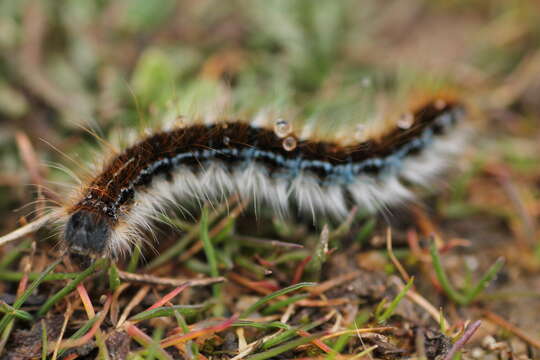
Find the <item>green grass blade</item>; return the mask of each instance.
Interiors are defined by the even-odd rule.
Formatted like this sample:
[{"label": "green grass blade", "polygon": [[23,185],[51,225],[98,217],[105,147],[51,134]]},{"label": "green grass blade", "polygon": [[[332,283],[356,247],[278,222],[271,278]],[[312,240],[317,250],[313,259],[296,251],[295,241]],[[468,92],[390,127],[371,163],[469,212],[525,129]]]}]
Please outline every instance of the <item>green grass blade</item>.
[{"label": "green grass blade", "polygon": [[262,311],[263,316],[264,315],[269,315],[277,311],[282,308],[308,297],[310,295],[308,294],[297,294],[299,295],[290,296],[292,297],[277,302],[273,304],[272,304]]},{"label": "green grass blade", "polygon": [[[358,336],[355,334],[344,334],[340,336],[336,340],[331,348],[335,351],[331,354],[329,354],[328,359],[330,360],[335,358],[336,354],[341,352],[345,347],[349,339],[354,336]],[[353,324],[352,324],[347,328],[351,330],[353,329],[357,329],[364,325],[371,317],[371,313],[365,310],[361,312],[356,318]]]},{"label": "green grass blade", "polygon": [[[70,340],[74,340],[78,339],[88,332],[98,318],[98,316],[94,316],[94,317],[86,321],[69,339]],[[59,351],[57,357],[61,359],[63,354],[68,350],[67,348]]]},{"label": "green grass blade", "polygon": [[164,307],[160,307],[142,312],[133,316],[130,320],[135,321],[140,321],[158,317],[167,317],[174,316],[175,312],[184,316],[191,316],[196,315],[208,307],[207,303],[200,305],[177,305]]},{"label": "green grass blade", "polygon": [[129,261],[126,271],[131,273],[135,272],[139,264],[139,261],[142,254],[142,251],[140,245],[135,245],[134,249]]},{"label": "green grass blade", "polygon": [[268,340],[263,344],[262,343],[261,349],[265,350],[277,345],[290,339],[293,337],[297,336],[297,332],[300,330],[304,331],[308,331],[322,324],[324,320],[320,319],[315,321],[310,322],[301,326],[292,327],[276,336]]},{"label": "green grass blade", "polygon": [[414,281],[414,277],[411,277],[404,288],[402,289],[389,305],[378,319],[378,322],[381,323],[385,322],[388,318],[390,318],[399,304],[403,298],[407,293],[412,286]]},{"label": "green grass blade", "polygon": [[369,218],[362,226],[356,236],[356,241],[361,245],[365,243],[368,238],[373,232],[375,228],[376,224],[376,219],[374,218]]},{"label": "green grass blade", "polygon": [[249,360],[260,360],[276,358],[281,354],[285,352],[293,349],[297,347],[308,343],[317,338],[318,335],[310,335],[312,336],[303,337],[286,343],[263,352],[258,354],[253,355],[247,358]]},{"label": "green grass blade", "polygon": [[279,321],[275,321],[267,323],[263,322],[258,322],[243,320],[238,320],[232,325],[235,327],[243,327],[245,326],[252,327],[260,329],[266,329],[268,330],[277,328],[286,330],[290,328],[288,325],[283,323]]},{"label": "green grass blade", "polygon": [[467,304],[471,302],[484,290],[497,274],[501,269],[504,265],[505,261],[503,258],[498,258],[494,264],[493,264],[479,281],[476,286],[466,293],[465,298]]},{"label": "green grass blade", "polygon": [[99,259],[93,263],[86,269],[82,272],[62,289],[48,299],[40,308],[36,314],[40,317],[46,314],[49,309],[60,300],[73,291],[79,283],[80,283],[88,277],[93,274],[96,268],[100,267],[108,261],[108,259]]},{"label": "green grass blade", "polygon": [[42,318],[41,322],[42,330],[42,339],[41,350],[42,348],[41,354],[41,358],[42,360],[46,360],[47,359],[48,341],[47,328],[44,320]]},{"label": "green grass blade", "polygon": [[[213,277],[219,277],[218,263],[214,246],[210,237],[209,232],[208,209],[204,207],[201,215],[200,226],[200,234],[201,240],[203,244],[203,248],[207,259],[210,270],[210,275]],[[213,284],[212,287],[213,296],[217,303],[214,309],[214,315],[219,316],[223,315],[223,308],[220,299],[222,298],[221,293],[222,284]]]},{"label": "green grass blade", "polygon": [[[59,258],[46,268],[36,280],[32,282],[26,290],[14,303],[12,307],[15,309],[19,309],[29,297],[43,281],[48,274],[54,270],[54,269],[63,259]],[[0,332],[2,332],[9,323],[13,320],[14,316],[13,314],[5,314],[0,321]]]},{"label": "green grass blade", "polygon": [[109,288],[112,290],[110,291],[114,291],[120,286],[121,282],[121,281],[119,277],[118,269],[115,264],[112,264],[109,269],[108,276],[109,274]]},{"label": "green grass blade", "polygon": [[316,283],[306,282],[295,284],[285,288],[281,289],[262,298],[252,305],[240,315],[240,318],[244,318],[248,316],[263,306],[268,302],[273,299],[277,297],[288,293],[305,287],[312,286],[316,285]]},{"label": "green grass blade", "polygon": [[[165,263],[170,260],[176,256],[192,242],[195,240],[200,231],[200,226],[193,226],[188,233],[187,233],[177,242],[172,246],[162,253],[152,261],[145,267],[148,270],[153,269]],[[215,221],[222,212],[222,209],[220,209],[207,217],[208,225],[210,225],[215,222]]]},{"label": "green grass blade", "polygon": [[10,305],[2,301],[0,303],[0,312],[4,313],[5,314],[11,314],[16,318],[21,319],[27,321],[31,321],[33,320],[33,316],[29,313],[25,311],[17,309],[16,309]]},{"label": "green grass blade", "polygon": [[[40,280],[43,282],[56,281],[65,280],[70,280],[77,277],[78,273],[54,273],[52,274],[48,274]],[[7,281],[11,281],[16,282],[21,280],[25,274],[23,272],[5,271],[0,271],[0,280]],[[27,278],[31,281],[34,281],[41,277],[42,273],[29,273]]]},{"label": "green grass blade", "polygon": [[435,242],[432,242],[430,248],[430,252],[437,279],[446,293],[450,298],[453,301],[459,304],[463,305],[467,303],[466,298],[461,294],[456,291],[450,283],[442,265],[439,253],[438,253]]}]

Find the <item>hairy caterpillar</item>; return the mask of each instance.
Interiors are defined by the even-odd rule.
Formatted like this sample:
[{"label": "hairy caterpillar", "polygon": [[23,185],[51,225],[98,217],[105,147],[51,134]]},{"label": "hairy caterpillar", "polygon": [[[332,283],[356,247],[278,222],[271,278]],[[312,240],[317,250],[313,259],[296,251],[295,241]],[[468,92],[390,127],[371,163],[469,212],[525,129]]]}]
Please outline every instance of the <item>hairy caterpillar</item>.
[{"label": "hairy caterpillar", "polygon": [[337,139],[314,139],[301,137],[294,132],[290,123],[281,119],[250,123],[237,120],[219,120],[209,124],[198,121],[149,135],[108,161],[101,172],[80,189],[72,202],[61,210],[64,226],[64,243],[72,254],[93,257],[105,256],[116,257],[131,250],[132,244],[140,241],[142,229],[149,228],[149,220],[171,203],[181,204],[185,201],[196,200],[223,199],[235,193],[244,199],[271,206],[274,211],[284,214],[291,205],[312,215],[323,213],[339,217],[345,215],[351,205],[358,205],[370,211],[376,211],[413,198],[413,194],[405,185],[416,184],[427,185],[431,179],[447,166],[448,160],[462,148],[464,135],[464,107],[455,100],[430,100],[409,114],[397,120],[389,127],[364,139],[346,143]]}]

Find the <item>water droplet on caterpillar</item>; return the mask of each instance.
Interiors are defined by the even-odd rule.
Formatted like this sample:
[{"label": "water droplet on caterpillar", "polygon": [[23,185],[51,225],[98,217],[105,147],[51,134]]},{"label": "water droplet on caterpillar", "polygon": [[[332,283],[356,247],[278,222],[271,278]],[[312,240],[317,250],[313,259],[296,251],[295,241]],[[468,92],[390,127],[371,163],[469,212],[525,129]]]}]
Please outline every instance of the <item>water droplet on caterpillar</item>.
[{"label": "water droplet on caterpillar", "polygon": [[363,141],[365,139],[366,135],[366,125],[364,124],[357,124],[355,128],[355,139],[359,141]]},{"label": "water droplet on caterpillar", "polygon": [[224,145],[228,146],[230,143],[230,138],[226,136],[225,137],[224,135],[223,140]]},{"label": "water droplet on caterpillar", "polygon": [[277,136],[281,138],[283,138],[290,134],[292,130],[292,126],[290,123],[283,119],[277,119],[274,125],[274,131]]},{"label": "water droplet on caterpillar", "polygon": [[291,136],[289,136],[285,138],[282,143],[283,148],[287,151],[291,151],[295,149],[297,145],[297,142],[295,138]]},{"label": "water droplet on caterpillar", "polygon": [[397,125],[400,129],[405,130],[409,129],[413,124],[414,122],[414,115],[411,113],[406,113],[402,115],[401,115],[397,122]]},{"label": "water droplet on caterpillar", "polygon": [[182,115],[178,115],[168,124],[166,129],[167,131],[175,129],[182,128],[186,126],[186,118]]}]

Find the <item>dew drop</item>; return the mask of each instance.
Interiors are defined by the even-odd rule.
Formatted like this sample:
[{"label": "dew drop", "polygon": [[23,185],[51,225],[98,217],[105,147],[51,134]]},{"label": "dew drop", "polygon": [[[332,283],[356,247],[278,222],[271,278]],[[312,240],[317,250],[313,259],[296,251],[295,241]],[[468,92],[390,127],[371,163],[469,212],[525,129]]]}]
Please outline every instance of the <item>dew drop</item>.
[{"label": "dew drop", "polygon": [[224,145],[228,146],[230,143],[230,138],[226,136],[225,137],[224,135],[223,140]]},{"label": "dew drop", "polygon": [[277,119],[275,123],[274,128],[275,133],[278,137],[283,138],[290,134],[292,130],[292,127],[290,123],[283,119]]},{"label": "dew drop", "polygon": [[282,143],[283,148],[287,151],[291,151],[295,149],[297,145],[297,142],[295,138],[291,136],[289,136],[285,138]]},{"label": "dew drop", "polygon": [[356,140],[361,141],[365,139],[366,131],[366,125],[364,124],[357,124],[355,128],[355,138]]},{"label": "dew drop", "polygon": [[368,76],[366,76],[361,79],[360,84],[363,88],[367,88],[371,87],[372,83],[372,79]]},{"label": "dew drop", "polygon": [[405,130],[409,129],[413,124],[414,122],[414,117],[412,113],[406,113],[401,116],[400,117],[397,122],[397,125],[400,129]]},{"label": "dew drop", "polygon": [[181,115],[178,115],[175,119],[173,125],[177,128],[182,128],[186,126],[186,120],[185,116]]}]

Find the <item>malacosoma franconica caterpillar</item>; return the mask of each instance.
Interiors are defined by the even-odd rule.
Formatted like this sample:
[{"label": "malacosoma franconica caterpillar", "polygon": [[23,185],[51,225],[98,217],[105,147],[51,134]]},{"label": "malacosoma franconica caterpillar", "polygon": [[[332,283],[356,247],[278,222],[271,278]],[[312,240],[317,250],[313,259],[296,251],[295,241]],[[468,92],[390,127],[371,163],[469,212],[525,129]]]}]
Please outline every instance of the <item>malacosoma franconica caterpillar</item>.
[{"label": "malacosoma franconica caterpillar", "polygon": [[268,119],[264,125],[234,120],[219,120],[209,124],[197,121],[149,135],[109,160],[98,175],[82,186],[72,202],[61,209],[58,216],[64,224],[64,244],[71,253],[91,257],[116,257],[131,250],[132,245],[141,239],[141,229],[149,228],[149,221],[169,203],[181,203],[192,200],[222,199],[235,194],[246,200],[268,205],[276,212],[283,213],[293,204],[300,210],[314,216],[320,213],[342,217],[353,204],[374,212],[413,198],[413,194],[407,185],[416,184],[427,185],[447,164],[452,155],[461,150],[466,127],[463,123],[464,107],[455,100],[438,99],[427,102],[377,134],[369,134],[366,138],[345,143],[335,139],[301,138],[289,122],[281,119]]}]

